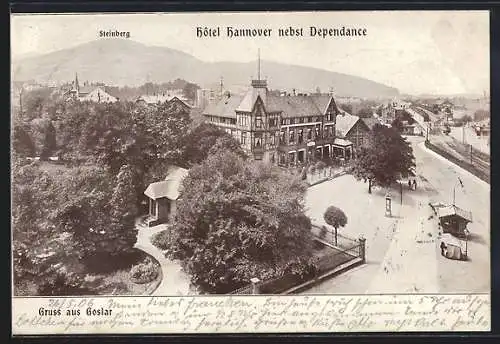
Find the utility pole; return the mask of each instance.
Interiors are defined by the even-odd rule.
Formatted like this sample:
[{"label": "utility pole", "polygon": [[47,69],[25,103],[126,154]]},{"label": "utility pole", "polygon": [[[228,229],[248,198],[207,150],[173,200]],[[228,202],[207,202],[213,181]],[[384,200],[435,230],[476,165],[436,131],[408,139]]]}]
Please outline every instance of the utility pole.
[{"label": "utility pole", "polygon": [[462,126],[462,143],[465,144],[465,122]]},{"label": "utility pole", "polygon": [[20,91],[19,97],[19,101],[20,109],[21,116],[23,115],[22,102],[22,98],[24,87],[22,87]]},{"label": "utility pole", "polygon": [[470,163],[472,166],[473,162],[473,151],[472,144],[470,144]]},{"label": "utility pole", "polygon": [[402,181],[399,182],[400,186],[400,204],[402,205],[403,189],[403,185]]}]

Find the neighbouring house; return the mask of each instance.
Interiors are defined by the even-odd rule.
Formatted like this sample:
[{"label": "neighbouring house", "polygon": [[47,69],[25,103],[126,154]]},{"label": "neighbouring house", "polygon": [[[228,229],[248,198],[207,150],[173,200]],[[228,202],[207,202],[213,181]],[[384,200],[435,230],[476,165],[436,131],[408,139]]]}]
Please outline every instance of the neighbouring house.
[{"label": "neighbouring house", "polygon": [[417,135],[423,135],[423,130],[421,126],[416,122],[414,122],[411,124],[405,121],[402,122],[401,134],[404,135],[410,135],[414,136]]},{"label": "neighbouring house", "polygon": [[173,96],[167,93],[167,94],[148,95],[144,95],[137,97],[135,103],[142,106],[157,107],[155,106],[165,105],[169,107],[173,111],[177,113],[181,112],[185,112],[190,114],[194,107],[189,103],[185,97],[180,97],[176,95]]},{"label": "neighbouring house", "polygon": [[161,93],[150,95],[142,95],[136,98],[135,102],[140,105],[148,106],[153,106],[166,104],[173,101],[175,102],[179,102],[190,108],[192,107],[187,98],[181,95],[177,94],[177,92],[173,94],[168,92]]},{"label": "neighbouring house", "polygon": [[151,183],[143,193],[149,198],[149,207],[148,216],[146,220],[147,225],[151,227],[160,224],[169,222],[174,217],[176,212],[177,200],[181,194],[182,182],[188,173],[188,170],[177,166],[171,166],[167,171],[166,178],[162,181]]},{"label": "neighbouring house", "polygon": [[106,90],[106,86],[102,83],[89,85],[85,82],[83,86],[80,86],[78,79],[78,75],[75,73],[75,79],[70,88],[64,92],[64,97],[68,100],[88,101],[98,103],[113,103],[118,101],[118,98],[113,96]]},{"label": "neighbouring house", "polygon": [[345,140],[351,145],[347,146],[344,152],[344,158],[354,157],[357,149],[367,142],[372,128],[378,121],[374,118],[368,118],[362,119],[357,116],[353,115],[341,110],[341,113],[337,116],[336,123],[336,136]]}]

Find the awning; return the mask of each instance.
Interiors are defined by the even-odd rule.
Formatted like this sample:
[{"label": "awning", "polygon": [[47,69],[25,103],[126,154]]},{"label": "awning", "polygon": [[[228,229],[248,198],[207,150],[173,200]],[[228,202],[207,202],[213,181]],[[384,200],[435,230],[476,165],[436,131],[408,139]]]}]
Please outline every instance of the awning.
[{"label": "awning", "polygon": [[448,205],[448,206],[436,208],[437,213],[439,218],[441,218],[451,216],[457,216],[469,222],[472,222],[472,213],[469,211],[464,210],[456,206],[452,205]]},{"label": "awning", "polygon": [[339,138],[335,138],[333,145],[339,147],[345,147],[352,146],[353,144],[352,142],[346,139]]}]

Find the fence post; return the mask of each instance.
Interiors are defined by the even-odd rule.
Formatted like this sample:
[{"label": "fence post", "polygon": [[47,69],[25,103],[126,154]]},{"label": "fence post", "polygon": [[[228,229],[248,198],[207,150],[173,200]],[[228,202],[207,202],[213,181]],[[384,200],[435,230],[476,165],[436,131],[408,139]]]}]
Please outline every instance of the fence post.
[{"label": "fence post", "polygon": [[362,260],[363,263],[367,262],[366,261],[366,238],[365,238],[361,236],[358,240],[359,240],[359,255]]},{"label": "fence post", "polygon": [[251,278],[252,290],[252,294],[257,295],[255,294],[260,294],[260,279],[255,277],[253,278]]}]

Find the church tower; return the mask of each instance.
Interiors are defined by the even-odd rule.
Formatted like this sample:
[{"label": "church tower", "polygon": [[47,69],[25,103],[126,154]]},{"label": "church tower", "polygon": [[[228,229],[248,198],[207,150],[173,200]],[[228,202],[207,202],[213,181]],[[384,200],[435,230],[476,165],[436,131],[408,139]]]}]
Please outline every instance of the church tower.
[{"label": "church tower", "polygon": [[77,98],[79,95],[79,84],[78,77],[77,73],[75,73],[74,90],[76,93]]}]

